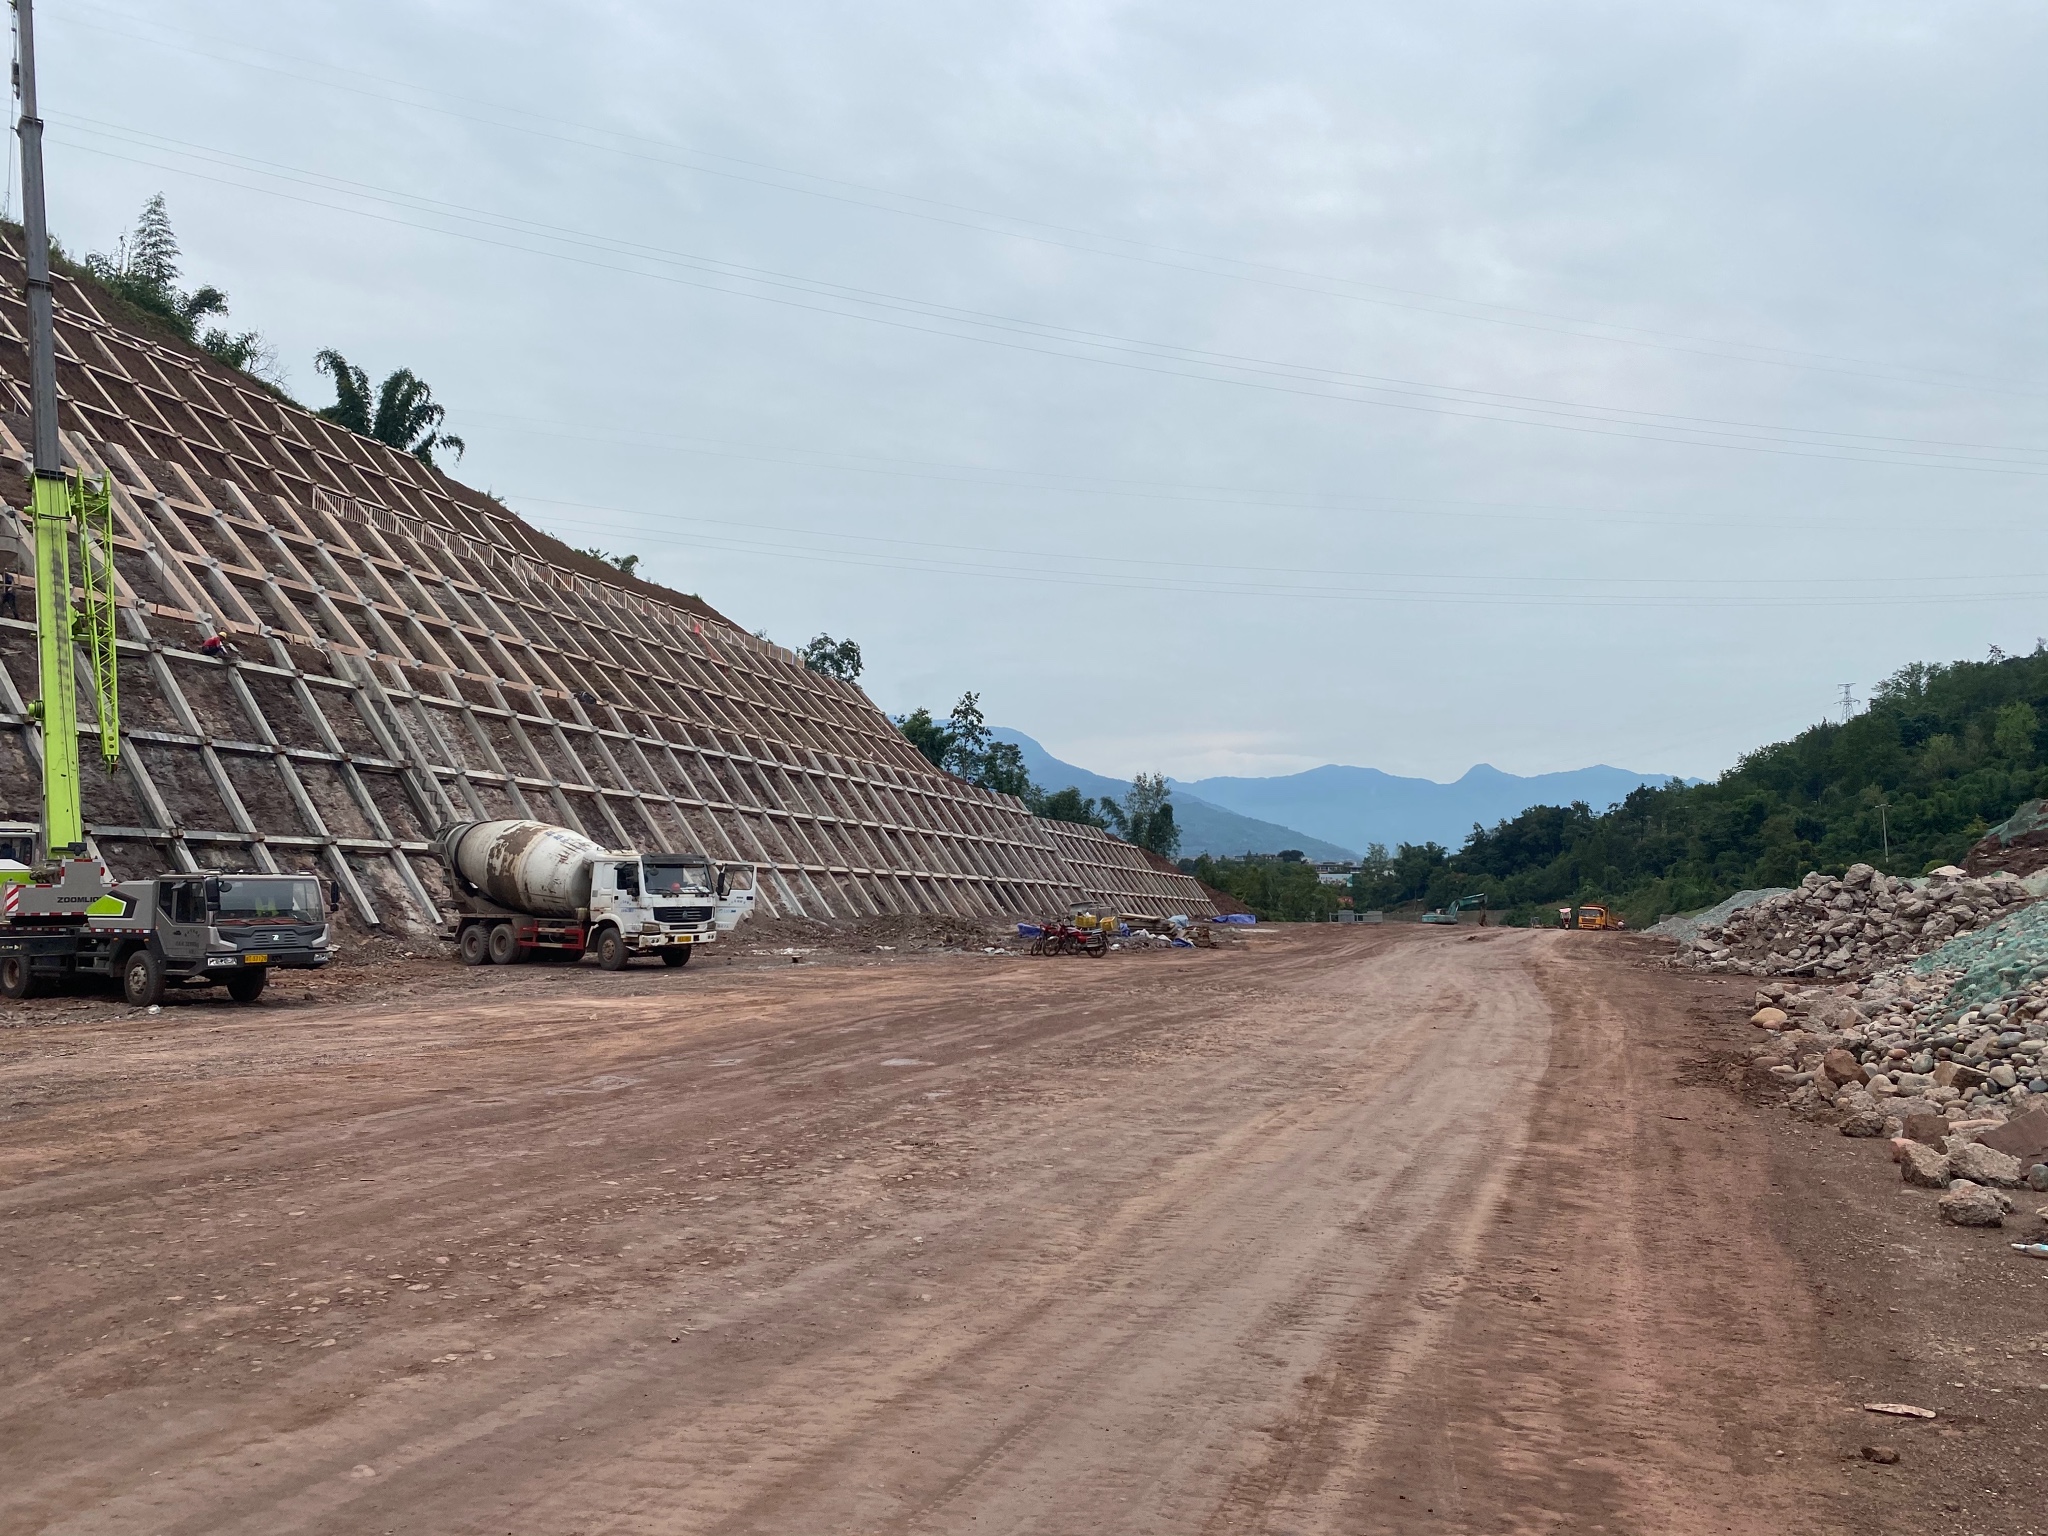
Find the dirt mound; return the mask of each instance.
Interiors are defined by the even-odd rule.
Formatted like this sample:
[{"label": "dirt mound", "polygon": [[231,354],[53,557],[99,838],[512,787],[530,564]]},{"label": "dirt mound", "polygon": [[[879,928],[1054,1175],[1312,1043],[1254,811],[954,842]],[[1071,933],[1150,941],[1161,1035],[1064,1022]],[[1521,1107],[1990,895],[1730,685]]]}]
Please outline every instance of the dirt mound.
[{"label": "dirt mound", "polygon": [[940,952],[977,951],[1016,940],[1015,923],[995,919],[981,920],[939,915],[887,915],[852,919],[810,919],[799,917],[754,917],[720,940],[720,946],[738,954],[775,953],[790,949],[853,953],[889,948],[901,952]]}]

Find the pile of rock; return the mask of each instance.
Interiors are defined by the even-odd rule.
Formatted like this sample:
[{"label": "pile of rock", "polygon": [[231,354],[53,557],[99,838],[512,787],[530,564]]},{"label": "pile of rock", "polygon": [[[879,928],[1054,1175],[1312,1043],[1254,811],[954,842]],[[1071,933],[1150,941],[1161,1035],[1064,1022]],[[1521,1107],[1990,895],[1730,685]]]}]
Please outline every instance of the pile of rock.
[{"label": "pile of rock", "polygon": [[1802,988],[1775,981],[1758,990],[1752,1023],[1772,1033],[1751,1052],[1753,1065],[1783,1082],[1791,1109],[1833,1120],[1847,1137],[1888,1138],[1906,1183],[1947,1191],[1936,1205],[1941,1219],[1961,1225],[2000,1225],[2015,1206],[2003,1190],[2025,1187],[2048,1192],[2048,975],[2039,962],[2048,959],[2048,927],[2035,908],[2003,918],[1999,931],[1926,958],[1980,951],[2000,954],[2009,983],[1996,996],[1962,1000],[1960,993],[1983,990],[1982,973],[1955,967],[1899,966],[1865,982]]},{"label": "pile of rock", "polygon": [[1810,872],[1798,888],[1736,911],[1721,924],[1704,927],[1677,951],[1672,963],[1708,970],[1762,976],[1859,977],[1980,927],[2032,899],[2017,878],[2001,873],[1977,879],[1952,866],[1938,871],[1918,887],[1857,863],[1839,877]]}]

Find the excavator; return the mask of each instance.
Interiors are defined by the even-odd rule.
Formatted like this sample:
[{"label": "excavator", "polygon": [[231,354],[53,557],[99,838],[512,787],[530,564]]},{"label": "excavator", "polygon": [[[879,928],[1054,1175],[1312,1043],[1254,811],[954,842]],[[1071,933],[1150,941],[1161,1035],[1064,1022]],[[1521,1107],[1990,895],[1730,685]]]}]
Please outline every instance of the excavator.
[{"label": "excavator", "polygon": [[1475,893],[1450,903],[1445,907],[1423,914],[1419,921],[1423,923],[1453,925],[1460,923],[1460,912],[1476,908],[1480,914],[1480,926],[1486,926],[1487,898],[1485,893]]}]

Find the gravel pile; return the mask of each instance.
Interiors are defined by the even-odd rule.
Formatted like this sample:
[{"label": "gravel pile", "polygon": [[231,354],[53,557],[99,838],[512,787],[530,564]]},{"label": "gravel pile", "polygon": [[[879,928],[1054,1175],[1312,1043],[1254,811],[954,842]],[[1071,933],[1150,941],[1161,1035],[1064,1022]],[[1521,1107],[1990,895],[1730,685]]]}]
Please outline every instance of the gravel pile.
[{"label": "gravel pile", "polygon": [[1955,1005],[1992,1004],[2016,997],[2026,988],[2048,981],[2048,904],[2034,904],[2019,908],[1978,930],[1951,939],[1911,962],[1915,975],[1949,977],[1947,1000]]},{"label": "gravel pile", "polygon": [[1703,925],[1693,938],[1681,944],[1671,963],[1708,970],[1762,976],[1811,976],[1828,979],[1864,976],[1885,965],[1909,958],[1960,933],[1976,930],[2032,898],[2017,878],[2001,873],[1978,879],[1952,867],[1936,872],[1921,889],[1859,863],[1839,877],[1810,872],[1799,887],[1737,910],[1720,923]]},{"label": "gravel pile", "polygon": [[1940,1219],[1957,1225],[2002,1226],[2016,1209],[2010,1190],[2048,1191],[2048,904],[2021,908],[1864,981],[1803,987],[1774,980],[1758,990],[1752,1022],[1772,1034],[1751,1051],[1751,1065],[1782,1082],[1790,1109],[1833,1121],[1847,1137],[1887,1138],[1905,1184],[1945,1191],[1934,1207]]},{"label": "gravel pile", "polygon": [[1672,939],[1682,945],[1688,944],[1707,927],[1719,928],[1733,914],[1767,899],[1789,893],[1789,888],[1761,888],[1741,891],[1705,910],[1688,915],[1668,917],[1644,930],[1648,935]]}]

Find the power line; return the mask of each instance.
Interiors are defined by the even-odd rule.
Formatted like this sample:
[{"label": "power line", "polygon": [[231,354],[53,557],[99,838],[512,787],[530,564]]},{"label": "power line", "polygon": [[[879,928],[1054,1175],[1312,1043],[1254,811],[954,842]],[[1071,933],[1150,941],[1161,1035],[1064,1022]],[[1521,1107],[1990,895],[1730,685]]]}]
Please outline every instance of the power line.
[{"label": "power line", "polygon": [[[1816,446],[1905,445],[1905,450],[1874,449],[1886,453],[1934,447],[2041,456],[2048,449],[1798,427],[1612,406],[1372,374],[1126,336],[928,300],[673,249],[407,192],[67,113],[58,119],[76,128],[212,164],[487,227],[685,267],[712,275],[783,286],[823,297],[878,305],[933,318],[1090,345],[1134,351],[1139,355],[1346,387],[1426,392],[1423,397],[1627,424],[1734,435],[1757,431],[1779,434],[1782,440],[1812,440]],[[1844,444],[1821,442],[1836,438],[1852,440]]]},{"label": "power line", "polygon": [[[566,427],[561,416],[534,417],[466,405],[463,416],[516,423],[521,435],[602,441],[743,462],[969,486],[1195,505],[1307,512],[1361,512],[1523,522],[1553,522],[1580,528],[1596,518],[1600,527],[1670,528],[1674,519],[1634,509],[1551,503],[1495,503],[1464,499],[1394,496],[1368,497],[1078,475],[1071,472],[1000,467],[957,462],[899,458],[799,445],[736,442],[646,429],[620,430],[593,422]],[[1867,529],[1868,520],[1704,517],[1681,512],[1688,528],[1763,528],[1853,526]],[[1812,578],[1740,577],[1745,584],[1806,582]],[[1978,522],[1976,527],[2034,527],[2032,520],[2016,517],[2008,523]],[[1846,578],[1842,580],[1919,581],[1915,577]],[[1073,482],[1047,485],[1042,480]]]},{"label": "power line", "polygon": [[[879,314],[690,279],[378,213],[120,153],[68,140],[74,149],[353,216],[675,285],[956,340],[1164,376],[1365,406],[1625,439],[1830,461],[2040,477],[2048,470],[2018,461],[1823,441],[1847,435],[1801,428],[1769,428],[1785,435],[1768,439],[1696,418],[1639,419],[1647,414],[1566,402],[1551,406],[1513,403],[1515,398],[1430,384],[1346,382],[1329,370],[1283,371],[1295,364],[1255,368],[1167,343],[1143,343],[1034,322],[1025,322],[894,297],[865,297],[858,291],[814,280],[764,275],[681,255],[657,255],[580,231],[551,232],[514,220],[488,225],[505,233],[562,241],[642,260],[682,266],[707,275],[797,291],[816,298],[913,315],[942,323],[921,325]],[[350,195],[439,216],[484,222],[464,213],[403,203],[404,194],[343,191]],[[1094,348],[1091,353],[947,328],[948,323],[1009,332],[1039,341]],[[1161,366],[1178,360],[1210,371]],[[2007,453],[2040,453],[2048,450],[2006,448]]]},{"label": "power line", "polygon": [[[805,196],[817,197],[993,234],[1116,259],[1139,261],[1189,272],[1429,314],[1699,356],[1910,383],[2038,397],[2045,391],[2021,389],[1952,370],[1914,368],[1882,361],[1697,336],[1395,287],[1256,262],[1017,216],[796,170],[534,112],[529,109],[448,93],[411,83],[259,48],[242,41],[215,38],[213,50],[179,49],[217,64],[227,62],[217,51],[223,45],[249,53],[287,59],[377,82],[386,89],[374,91],[315,76],[306,76],[248,60],[231,61],[237,65],[398,105],[498,128],[509,128],[576,147],[611,153]],[[461,112],[388,92],[394,84],[419,95],[483,106],[504,116],[667,149],[668,155],[652,155],[621,149],[615,144],[594,143]],[[1129,246],[1133,250],[1107,250],[926,213],[889,202],[873,202],[874,197],[895,199]],[[865,199],[746,176],[674,158],[674,153],[687,153],[871,194]],[[1465,306],[1499,313],[1477,314],[1287,282],[1252,275],[1260,271]],[[126,29],[144,25],[183,36],[208,36],[106,7],[86,6],[121,19]],[[1157,251],[1224,263],[1247,270],[1227,273],[1144,255],[1144,251]],[[71,23],[128,37],[129,30],[108,28],[72,15]],[[1634,333],[1629,335],[1606,335],[1589,327]],[[1557,325],[1538,325],[1517,315],[1552,321]],[[1684,347],[1670,345],[1675,340],[1698,344]],[[1892,374],[1872,373],[1869,369],[1890,369]],[[1559,330],[1558,325],[1577,326],[1579,330]]]},{"label": "power line", "polygon": [[[848,534],[818,529],[725,520],[510,493],[507,501],[613,514],[699,528],[789,532],[811,541],[805,548],[726,534],[691,533],[689,547],[811,563],[1117,590],[1301,600],[1442,602],[1510,607],[1758,609],[1925,606],[1994,601],[2033,601],[2047,589],[1929,593],[1921,589],[1889,596],[1856,589],[1837,596],[1804,593],[1781,596],[1691,596],[1679,593],[1526,593],[1246,582],[1243,567],[1202,567],[1180,562],[1095,557],[1101,562],[1164,568],[1232,571],[1234,580],[1079,570],[1065,554],[1055,566],[1032,565],[1039,552]],[[543,526],[565,526],[599,534],[645,536],[646,527],[556,514],[544,520]],[[819,539],[951,550],[988,559],[910,555],[887,550],[818,548]],[[1404,573],[1417,580],[1505,580],[1517,578],[1476,578],[1470,573],[1435,576]],[[1394,573],[1317,573],[1381,580]],[[1292,574],[1278,570],[1252,568],[1259,574]]]}]

